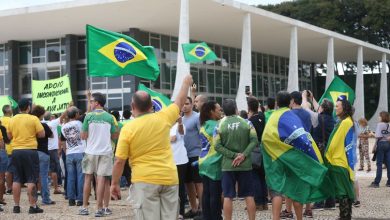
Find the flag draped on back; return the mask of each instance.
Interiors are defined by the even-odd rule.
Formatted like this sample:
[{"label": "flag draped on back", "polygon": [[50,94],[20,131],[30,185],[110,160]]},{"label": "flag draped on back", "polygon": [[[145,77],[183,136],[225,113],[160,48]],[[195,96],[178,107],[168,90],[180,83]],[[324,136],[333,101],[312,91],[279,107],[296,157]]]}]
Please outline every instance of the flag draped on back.
[{"label": "flag draped on back", "polygon": [[87,36],[87,50],[88,58],[87,56],[88,75],[96,77],[114,77],[124,75],[134,75],[138,77],[155,81],[158,77],[159,73],[159,68],[157,60],[152,46],[143,46],[129,36],[96,28],[87,24],[86,28]]},{"label": "flag draped on back", "polygon": [[324,186],[326,175],[327,169],[323,163],[323,159],[317,146],[309,133],[305,131],[301,121],[294,113],[287,108],[282,108],[273,112],[267,123],[262,137],[263,147],[263,155],[267,184],[271,189],[303,204],[311,202],[320,201],[327,198],[330,192],[326,190]]},{"label": "flag draped on back", "polygon": [[[327,89],[322,96],[319,101],[319,103],[322,103],[322,100],[325,98],[331,101],[334,105],[335,106],[337,99],[340,95],[342,95],[346,96],[348,101],[353,105],[355,98],[355,94],[354,90],[350,87],[340,78],[336,76],[335,76],[333,80]],[[333,114],[334,118],[335,116],[335,111]]]},{"label": "flag draped on back", "polygon": [[201,153],[199,157],[199,174],[206,176],[213,180],[220,180],[222,175],[222,167],[221,169],[222,155],[215,151],[213,140],[213,136],[216,135],[216,131],[217,121],[209,120],[201,127],[199,136],[201,141],[202,146]]},{"label": "flag draped on back", "polygon": [[349,117],[345,119],[340,121],[335,127],[329,138],[328,144],[325,153],[325,160],[326,164],[329,169],[329,174],[332,181],[332,188],[335,192],[335,196],[347,196],[352,199],[354,196],[353,182],[355,177],[354,174],[354,166],[356,162],[354,155],[354,151],[356,148],[357,139],[352,119]]},{"label": "flag draped on back", "polygon": [[185,61],[189,63],[195,63],[205,61],[213,61],[217,59],[217,57],[214,52],[210,49],[206,43],[202,42],[203,43],[196,43],[182,44],[182,45]]},{"label": "flag draped on back", "polygon": [[151,97],[152,101],[153,107],[156,112],[161,110],[161,109],[166,107],[170,105],[172,102],[170,99],[162,94],[152,90],[148,88],[144,85],[141,82],[138,87],[138,90],[147,92]]}]

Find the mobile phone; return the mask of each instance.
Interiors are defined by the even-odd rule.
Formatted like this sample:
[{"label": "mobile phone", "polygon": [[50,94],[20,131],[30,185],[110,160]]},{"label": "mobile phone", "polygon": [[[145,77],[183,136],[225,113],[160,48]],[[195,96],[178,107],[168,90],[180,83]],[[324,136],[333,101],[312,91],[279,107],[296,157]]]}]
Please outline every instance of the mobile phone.
[{"label": "mobile phone", "polygon": [[248,95],[250,94],[250,86],[245,86],[245,94]]}]

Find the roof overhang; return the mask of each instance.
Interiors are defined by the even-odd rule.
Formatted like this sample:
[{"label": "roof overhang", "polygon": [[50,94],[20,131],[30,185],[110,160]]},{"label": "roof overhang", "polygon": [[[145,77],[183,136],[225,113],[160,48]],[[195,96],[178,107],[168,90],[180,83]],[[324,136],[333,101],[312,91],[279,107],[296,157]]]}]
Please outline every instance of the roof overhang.
[{"label": "roof overhang", "polygon": [[[328,41],[329,37],[334,37],[334,53],[335,61],[342,62],[356,62],[358,46],[363,46],[363,61],[381,60],[382,53],[390,54],[390,50],[349,37],[289,18],[272,13],[267,11],[230,0],[191,0],[190,5],[190,35],[191,39],[239,48],[241,47],[243,19],[246,13],[251,13],[252,50],[285,57],[289,57],[290,31],[293,26],[297,26],[298,34],[298,56],[300,60],[304,60],[309,62],[322,63],[326,62]],[[114,31],[125,31],[131,27],[163,34],[178,36],[180,9],[180,0],[77,0],[39,6],[0,11],[0,43],[4,43],[10,40],[16,40],[20,41],[55,38],[68,34],[85,35],[85,25],[89,24]]]}]

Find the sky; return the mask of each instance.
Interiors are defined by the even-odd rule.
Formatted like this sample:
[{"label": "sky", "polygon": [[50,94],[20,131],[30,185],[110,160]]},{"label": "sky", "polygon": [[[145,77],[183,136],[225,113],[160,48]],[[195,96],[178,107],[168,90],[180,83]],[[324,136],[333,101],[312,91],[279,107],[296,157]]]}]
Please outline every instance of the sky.
[{"label": "sky", "polygon": [[[19,8],[37,5],[41,5],[59,2],[72,1],[70,0],[0,0],[0,10],[6,10],[10,9]],[[260,4],[264,5],[271,4],[277,4],[285,1],[287,0],[235,0],[237,1],[245,3],[251,5],[256,5]]]}]

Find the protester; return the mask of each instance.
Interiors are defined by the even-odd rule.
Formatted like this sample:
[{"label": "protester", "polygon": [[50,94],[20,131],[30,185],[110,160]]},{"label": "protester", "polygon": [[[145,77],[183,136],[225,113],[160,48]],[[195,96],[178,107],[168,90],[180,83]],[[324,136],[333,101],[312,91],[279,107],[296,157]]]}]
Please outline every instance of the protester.
[{"label": "protester", "polygon": [[13,117],[10,121],[8,133],[8,137],[12,140],[13,145],[12,146],[13,150],[12,157],[12,165],[14,168],[13,194],[15,205],[13,209],[13,213],[20,213],[20,205],[21,185],[25,183],[27,184],[27,193],[30,206],[29,210],[29,214],[40,213],[44,211],[37,206],[35,197],[36,191],[36,186],[39,176],[39,159],[37,149],[37,142],[36,137],[41,138],[45,137],[45,131],[39,120],[36,116],[29,115],[31,102],[27,99],[21,99],[18,104],[21,113]]},{"label": "protester", "polygon": [[66,156],[67,178],[67,191],[69,202],[69,206],[75,206],[73,205],[82,206],[83,204],[83,197],[84,175],[82,171],[82,160],[84,155],[85,147],[85,141],[81,139],[82,123],[78,119],[80,115],[78,108],[73,106],[68,108],[66,112],[69,121],[62,126],[62,132],[61,139],[66,141]]},{"label": "protester", "polygon": [[[3,196],[5,191],[5,173],[7,166],[8,159],[5,150],[5,145],[3,135],[1,131],[0,134],[0,182],[1,186],[0,189],[1,189],[0,193],[0,197],[2,205],[5,203],[4,200]],[[2,207],[0,205],[0,212],[3,211],[4,211]],[[2,127],[1,125],[1,121],[0,124],[1,128]]]},{"label": "protester", "polygon": [[269,98],[267,99],[267,103],[266,110],[264,112],[266,123],[270,117],[275,110],[275,99],[273,98]]},{"label": "protester", "polygon": [[[50,188],[48,180],[48,176],[50,164],[50,158],[48,148],[48,138],[52,138],[53,134],[49,126],[45,123],[41,123],[45,132],[45,136],[42,138],[37,138],[38,145],[37,149],[39,158],[39,172],[40,176],[39,180],[40,184],[42,200],[42,205],[50,205],[57,204],[51,200],[50,195]],[[38,105],[32,108],[31,114],[37,117],[41,122],[45,113],[45,109],[41,106]]]},{"label": "protester", "polygon": [[215,150],[222,154],[222,186],[224,198],[223,210],[225,219],[230,220],[232,219],[232,202],[236,195],[236,183],[238,183],[238,197],[244,197],[247,205],[248,219],[254,220],[256,209],[254,199],[254,189],[252,173],[252,163],[250,155],[254,148],[258,144],[256,132],[252,125],[237,115],[238,110],[235,101],[230,99],[226,99],[223,104],[223,110],[226,117],[221,120],[218,126],[216,136],[214,140],[215,144]]},{"label": "protester", "polygon": [[222,208],[221,197],[222,193],[221,180],[222,175],[221,168],[222,155],[216,152],[213,141],[218,121],[221,119],[222,113],[220,105],[213,101],[203,103],[200,115],[200,125],[201,123],[200,137],[202,145],[202,149],[199,160],[199,174],[201,175],[203,184],[202,207],[202,217],[196,217],[193,219],[214,220],[222,220]]},{"label": "protester", "polygon": [[[187,155],[189,159],[189,162],[187,166],[186,177],[185,183],[188,195],[191,208],[188,212],[184,214],[184,218],[192,218],[198,215],[201,215],[201,208],[203,189],[202,185],[202,181],[199,175],[199,171],[198,166],[193,165],[194,162],[198,161],[201,150],[201,145],[199,137],[200,126],[199,119],[199,113],[193,111],[192,99],[188,96],[182,109],[184,115],[182,119],[184,125],[186,129],[186,133],[184,136],[184,143],[187,151]],[[197,204],[196,198],[198,198],[199,204]]]},{"label": "protester", "polygon": [[[174,159],[176,164],[178,174],[179,182],[179,197],[180,201],[179,208],[179,215],[178,219],[184,219],[185,205],[186,197],[185,186],[185,182],[184,184],[186,173],[188,160],[187,153],[186,149],[184,145],[184,140],[185,128],[182,122],[182,118],[180,117],[170,130],[170,141]],[[126,162],[124,169],[126,169]]]},{"label": "protester", "polygon": [[377,125],[375,134],[376,140],[376,164],[377,168],[375,180],[371,183],[370,187],[378,188],[382,177],[382,167],[383,163],[386,165],[387,169],[387,177],[388,179],[386,185],[388,187],[390,187],[390,143],[388,139],[389,137],[390,139],[390,133],[389,114],[388,112],[382,111],[379,115],[379,122]]},{"label": "protester", "polygon": [[367,164],[367,172],[370,172],[371,170],[371,164],[369,154],[369,138],[373,136],[369,129],[367,120],[364,118],[362,118],[358,120],[360,130],[359,139],[359,148],[360,166],[359,171],[363,171],[364,169],[364,160],[366,160]]},{"label": "protester", "polygon": [[194,106],[197,112],[200,112],[202,108],[203,104],[207,102],[207,97],[204,95],[196,95],[196,91],[197,87],[195,83],[191,86],[191,99],[194,100]]},{"label": "protester", "polygon": [[[106,187],[110,187],[110,181],[107,177],[111,175],[113,166],[112,161],[112,153],[113,151],[111,143],[111,139],[117,139],[117,134],[115,120],[111,115],[103,110],[106,100],[102,93],[93,93],[89,104],[93,112],[88,113],[85,118],[82,127],[81,138],[86,141],[86,148],[84,157],[82,163],[82,168],[85,175],[83,193],[83,205],[79,211],[79,215],[89,215],[88,204],[91,191],[91,183],[95,173],[97,177],[96,179],[97,209],[95,213],[95,217],[103,217],[112,214],[111,210],[108,207],[109,200],[105,195]],[[104,202],[105,207],[102,206]]]},{"label": "protester", "polygon": [[133,185],[130,191],[132,200],[131,207],[135,214],[134,219],[172,220],[178,218],[178,182],[177,169],[173,157],[169,138],[170,129],[178,118],[180,110],[186,101],[186,97],[188,90],[192,83],[192,75],[187,75],[184,79],[183,83],[174,103],[167,107],[156,113],[152,113],[152,104],[150,95],[142,91],[136,92],[132,98],[132,110],[135,118],[132,122],[125,125],[121,133],[119,138],[112,178],[111,193],[117,200],[120,196],[119,179],[122,174],[124,165],[127,159],[131,165],[133,173],[132,178]]},{"label": "protester", "polygon": [[247,120],[248,120],[248,112],[246,110],[242,110],[239,112],[239,116],[244,119]]},{"label": "protester", "polygon": [[354,144],[356,148],[356,136],[354,128],[352,107],[346,96],[339,96],[336,103],[336,114],[339,120],[334,129],[329,140],[325,155],[326,164],[328,168],[328,173],[331,180],[331,185],[329,185],[334,191],[336,197],[339,201],[340,219],[351,219],[352,213],[352,203],[355,197],[353,188],[354,174],[353,170],[355,165],[353,149],[354,151]]},{"label": "protester", "polygon": [[248,110],[248,114],[249,120],[255,128],[259,145],[254,148],[251,154],[252,164],[252,174],[255,187],[254,194],[254,198],[256,206],[256,210],[262,211],[263,210],[268,210],[267,186],[265,179],[265,174],[261,151],[260,146],[265,125],[265,117],[263,113],[258,111],[259,107],[259,103],[257,99],[253,97],[248,97],[247,100]]},{"label": "protester", "polygon": [[[6,183],[6,194],[8,195],[12,194],[12,181],[13,183],[12,168],[11,164],[12,156],[12,146],[6,134],[2,136],[4,140],[7,140],[5,145],[7,156],[8,161],[5,175]],[[5,130],[8,131],[9,129],[9,123],[13,114],[13,113],[12,109],[10,105],[4,105],[2,109],[3,115],[4,116],[0,118],[1,125],[4,126]]]}]

